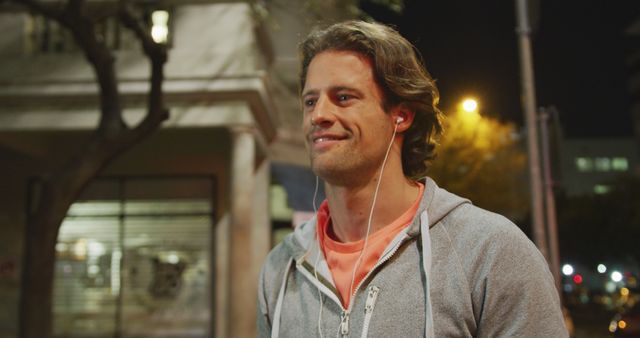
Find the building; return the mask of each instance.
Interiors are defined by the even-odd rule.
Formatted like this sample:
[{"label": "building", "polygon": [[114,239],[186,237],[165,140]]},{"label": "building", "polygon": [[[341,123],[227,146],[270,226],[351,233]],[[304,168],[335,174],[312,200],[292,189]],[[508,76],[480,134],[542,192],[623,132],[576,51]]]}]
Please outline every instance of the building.
[{"label": "building", "polygon": [[562,139],[560,144],[561,164],[561,170],[560,187],[569,195],[602,194],[606,193],[611,189],[611,185],[618,175],[632,175],[639,164],[637,145],[634,139],[630,138],[604,139],[593,138],[587,139]]},{"label": "building", "polygon": [[[306,165],[298,112],[296,44],[318,18],[305,15],[310,9],[303,3],[293,5],[283,0],[270,2],[169,1],[146,9],[153,27],[170,45],[169,60],[165,67],[164,93],[171,115],[159,131],[111,163],[71,208],[58,236],[54,302],[54,333],[60,337],[112,337],[118,331],[125,336],[166,337],[255,337],[255,291],[260,266],[272,244],[269,199],[271,163]],[[17,337],[19,317],[20,275],[24,243],[30,237],[25,224],[40,178],[79,148],[97,124],[97,89],[91,68],[65,31],[52,22],[15,7],[2,7],[0,25],[5,33],[0,39],[0,192],[0,337]],[[116,22],[106,19],[99,24],[106,42],[116,50],[116,67],[126,108],[124,119],[132,125],[141,119],[145,110],[144,96],[147,90],[148,64],[133,36]],[[354,5],[350,1],[339,4],[318,4],[315,13],[323,13],[325,22],[345,18],[343,8]],[[88,6],[109,6],[109,2],[88,1]]]},{"label": "building", "polygon": [[554,136],[557,144],[557,158],[560,165],[555,170],[555,176],[559,176],[559,187],[569,195],[596,194],[607,193],[613,180],[620,175],[640,175],[640,39],[640,17],[628,26],[625,33],[628,37],[626,62],[629,69],[629,82],[628,87],[631,94],[631,115],[634,126],[633,131],[634,136],[617,138],[587,138],[569,139],[564,137],[561,131],[556,132]]},{"label": "building", "polygon": [[637,17],[628,27],[625,32],[628,38],[627,51],[627,59],[626,59],[629,72],[629,89],[631,100],[631,111],[634,125],[633,128],[639,150],[640,152],[640,17]]}]

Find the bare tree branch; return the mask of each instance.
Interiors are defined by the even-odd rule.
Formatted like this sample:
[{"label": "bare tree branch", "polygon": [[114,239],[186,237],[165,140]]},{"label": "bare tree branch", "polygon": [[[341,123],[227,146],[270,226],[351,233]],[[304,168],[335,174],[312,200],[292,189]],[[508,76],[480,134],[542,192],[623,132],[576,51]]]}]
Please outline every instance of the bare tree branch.
[{"label": "bare tree branch", "polygon": [[104,42],[98,39],[95,33],[95,25],[92,20],[83,14],[85,0],[69,0],[64,8],[54,7],[35,0],[9,0],[15,3],[25,6],[34,12],[56,21],[71,31],[76,42],[84,52],[87,59],[93,66],[100,89],[100,105],[101,115],[98,131],[110,138],[127,128],[122,118],[120,99],[114,67],[114,59],[110,51]]},{"label": "bare tree branch", "polygon": [[43,4],[37,1],[31,0],[7,0],[7,1],[22,5],[28,8],[33,12],[55,20],[59,20],[62,15],[63,10],[57,7],[59,6],[47,5]]},{"label": "bare tree branch", "polygon": [[95,32],[95,25],[93,21],[82,14],[82,6],[84,1],[78,0],[70,1],[64,16],[67,22],[67,26],[71,31],[76,41],[81,47],[84,52],[87,59],[93,66],[100,89],[100,97],[101,117],[99,125],[99,131],[109,137],[113,137],[126,128],[121,115],[121,106],[114,63],[114,57],[104,41],[99,40]]},{"label": "bare tree branch", "polygon": [[80,13],[82,10],[84,6],[84,0],[69,0],[68,3],[68,9]]},{"label": "bare tree branch", "polygon": [[136,19],[130,7],[124,2],[120,2],[119,11],[119,17],[124,26],[131,30],[141,42],[145,53],[151,61],[151,68],[150,91],[148,97],[148,111],[146,116],[142,123],[137,127],[142,127],[143,124],[149,123],[153,124],[165,120],[168,116],[168,110],[164,107],[162,91],[162,86],[164,78],[164,65],[167,60],[167,51],[165,45],[156,42],[151,38],[150,30],[145,28],[140,21]]}]

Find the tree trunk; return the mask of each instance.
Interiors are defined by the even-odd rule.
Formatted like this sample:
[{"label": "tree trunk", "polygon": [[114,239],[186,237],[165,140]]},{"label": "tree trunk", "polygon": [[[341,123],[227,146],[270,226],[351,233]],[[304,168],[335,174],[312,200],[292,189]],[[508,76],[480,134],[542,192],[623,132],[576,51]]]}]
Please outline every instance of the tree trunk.
[{"label": "tree trunk", "polygon": [[[60,226],[73,200],[70,196],[62,196],[54,192],[62,189],[56,189],[54,183],[44,182],[35,214],[28,221],[24,244],[25,245],[24,256],[20,305],[20,336],[24,338],[47,338],[52,336],[53,283],[55,267],[56,253],[55,247]],[[80,189],[70,189],[64,191],[78,190]]]}]

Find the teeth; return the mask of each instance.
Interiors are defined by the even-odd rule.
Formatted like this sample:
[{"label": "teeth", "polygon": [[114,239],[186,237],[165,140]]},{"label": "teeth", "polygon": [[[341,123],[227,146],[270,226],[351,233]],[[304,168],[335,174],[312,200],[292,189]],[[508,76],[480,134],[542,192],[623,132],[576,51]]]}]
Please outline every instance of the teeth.
[{"label": "teeth", "polygon": [[317,139],[313,142],[316,143],[332,140],[336,140],[334,138],[322,137]]},{"label": "teeth", "polygon": [[339,141],[343,138],[338,137],[328,136],[323,136],[325,137],[320,137],[313,139],[313,143],[318,143],[328,141]]}]

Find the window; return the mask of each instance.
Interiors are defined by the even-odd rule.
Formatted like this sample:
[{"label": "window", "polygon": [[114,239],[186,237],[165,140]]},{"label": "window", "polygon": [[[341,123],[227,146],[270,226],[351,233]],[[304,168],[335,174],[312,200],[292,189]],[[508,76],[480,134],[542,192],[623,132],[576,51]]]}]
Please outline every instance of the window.
[{"label": "window", "polygon": [[596,185],[595,185],[593,190],[595,194],[606,194],[610,192],[611,188],[611,187],[607,185],[598,184]]},{"label": "window", "polygon": [[616,171],[627,171],[628,169],[628,161],[626,158],[622,157],[614,157],[612,160],[611,165],[613,170]]},{"label": "window", "polygon": [[27,52],[34,54],[43,53],[59,53],[74,50],[75,46],[73,38],[68,30],[60,26],[56,21],[48,19],[42,16],[32,15],[27,21],[25,25],[27,41],[26,46]]},{"label": "window", "polygon": [[[39,15],[33,15],[28,20],[25,26],[27,35],[26,48],[28,53],[34,54],[45,53],[49,54],[75,52],[79,49],[70,31],[66,28],[61,26],[58,22]],[[121,28],[117,18],[113,16],[106,16],[95,22],[95,29],[100,38],[106,43],[109,48],[116,50],[120,48],[121,40]]]},{"label": "window", "polygon": [[583,157],[579,157],[575,159],[576,168],[581,172],[589,172],[593,170],[593,161],[591,158]]},{"label": "window", "polygon": [[175,337],[208,337],[212,336],[213,273],[212,252],[214,215],[213,202],[214,180],[210,177],[164,177],[103,179],[94,182],[77,202],[72,205],[61,227],[56,248],[57,253],[54,283],[54,337],[120,336],[129,337],[160,337],[171,331]]},{"label": "window", "polygon": [[605,172],[607,172],[611,170],[611,161],[609,158],[605,157],[599,157],[595,158],[595,167],[596,171]]}]

